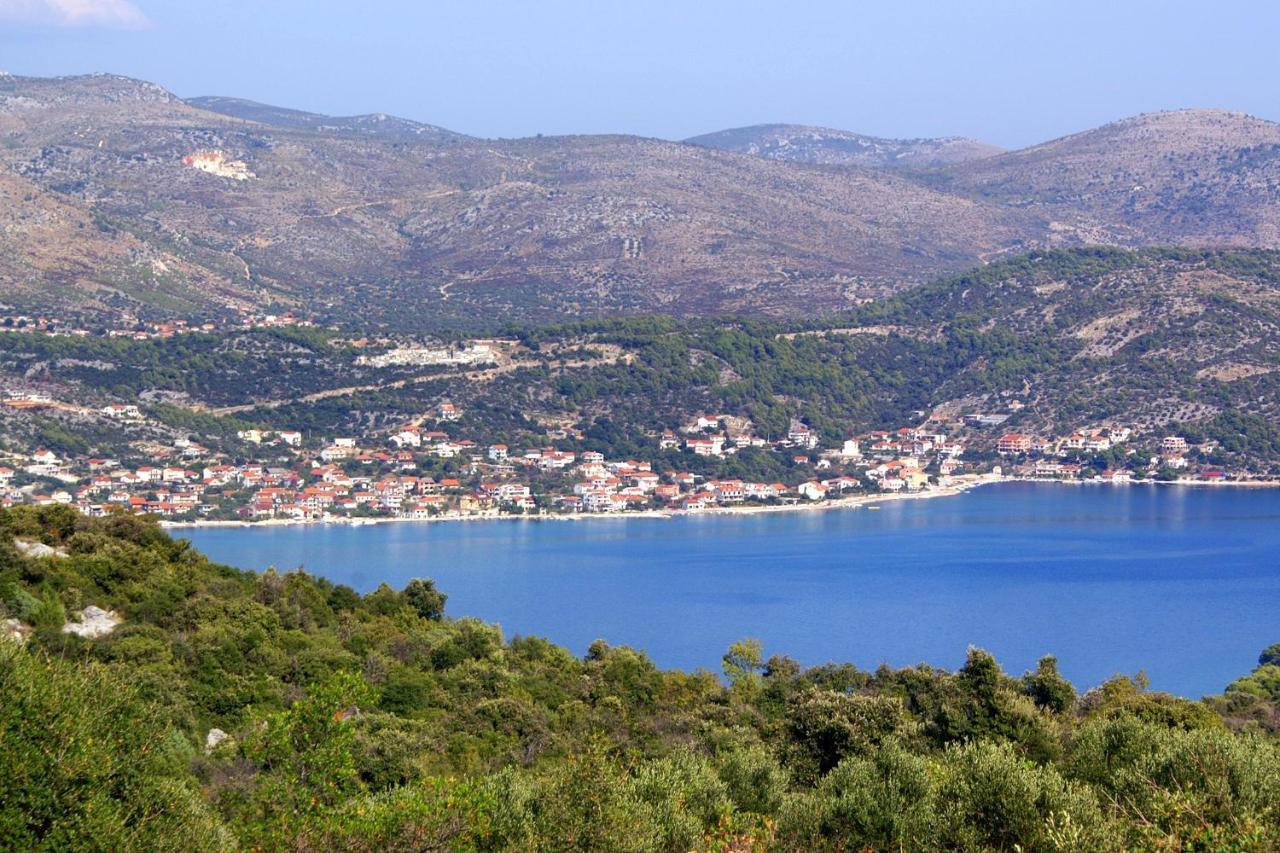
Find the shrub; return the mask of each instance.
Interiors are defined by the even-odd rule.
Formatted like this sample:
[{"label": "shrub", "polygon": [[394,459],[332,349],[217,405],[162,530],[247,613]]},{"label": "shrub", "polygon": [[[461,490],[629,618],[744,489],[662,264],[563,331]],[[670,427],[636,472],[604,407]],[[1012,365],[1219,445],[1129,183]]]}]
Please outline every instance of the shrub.
[{"label": "shrub", "polygon": [[1076,840],[1077,849],[1101,850],[1116,847],[1113,833],[1093,795],[1084,787],[1065,781],[1054,768],[1035,765],[1018,755],[1011,743],[981,742],[948,747],[938,790],[938,842],[957,849],[988,849],[1054,850],[1057,838],[1066,833]]},{"label": "shrub", "polygon": [[232,837],[206,805],[188,773],[191,746],[180,734],[154,725],[152,711],[129,687],[100,665],[77,665],[39,657],[11,644],[0,643],[0,779],[4,779],[0,807],[0,849],[24,850],[109,849],[178,849],[195,851],[231,849]]},{"label": "shrub", "polygon": [[869,756],[847,758],[823,779],[814,791],[791,797],[783,808],[778,827],[779,843],[786,849],[916,849],[926,845],[933,836],[936,819],[932,775],[928,760],[910,754],[894,741],[889,741]]}]

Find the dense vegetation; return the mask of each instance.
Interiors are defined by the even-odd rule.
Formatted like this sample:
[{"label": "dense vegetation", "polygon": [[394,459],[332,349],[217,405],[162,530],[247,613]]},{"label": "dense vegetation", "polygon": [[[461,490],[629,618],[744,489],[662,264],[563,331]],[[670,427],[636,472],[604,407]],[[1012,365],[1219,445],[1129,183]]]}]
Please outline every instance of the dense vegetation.
[{"label": "dense vegetation", "polygon": [[[445,596],[426,580],[365,595],[298,572],[253,574],[218,566],[145,520],[124,516],[90,520],[61,507],[0,511],[0,608],[30,631],[26,643],[0,642],[0,849],[694,850],[933,849],[1112,850],[1136,848],[1266,850],[1280,846],[1280,646],[1263,651],[1258,669],[1213,698],[1198,703],[1148,691],[1141,678],[1116,678],[1080,696],[1048,657],[1021,678],[1004,674],[991,656],[975,648],[957,673],[926,667],[865,672],[844,664],[806,669],[743,640],[725,654],[724,676],[659,670],[639,651],[597,642],[581,657],[538,638],[504,638],[494,626],[444,616]],[[115,609],[125,620],[108,636],[90,641],[61,632],[64,619],[89,604]],[[59,550],[57,556],[27,557],[15,544],[39,541]],[[230,736],[206,749],[214,726]]]}]

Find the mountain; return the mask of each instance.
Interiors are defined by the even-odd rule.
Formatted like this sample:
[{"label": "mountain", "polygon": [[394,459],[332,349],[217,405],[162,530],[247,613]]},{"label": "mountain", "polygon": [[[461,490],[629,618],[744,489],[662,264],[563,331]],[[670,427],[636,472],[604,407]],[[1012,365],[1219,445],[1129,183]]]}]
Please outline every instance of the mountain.
[{"label": "mountain", "polygon": [[950,167],[936,186],[986,201],[1034,211],[1051,219],[1055,228],[1096,235],[1095,241],[1128,244],[1166,243],[1187,245],[1280,246],[1280,124],[1235,112],[1199,109],[1141,115],[1032,147]]},{"label": "mountain", "polygon": [[726,130],[693,137],[684,141],[694,145],[755,155],[772,159],[813,164],[913,170],[934,168],[986,158],[1002,152],[1001,148],[973,139],[958,137],[915,139],[885,139],[834,129],[785,124],[766,124]]},{"label": "mountain", "polygon": [[262,104],[251,100],[214,96],[204,96],[186,99],[186,103],[199,109],[249,121],[278,127],[340,133],[357,133],[402,140],[413,139],[430,139],[434,141],[461,139],[463,135],[438,127],[380,113],[338,117]]},{"label": "mountain", "polygon": [[[71,306],[137,302],[140,311],[178,308],[159,291],[207,296],[206,305],[279,304],[344,319],[422,326],[642,312],[796,313],[835,309],[1021,245],[1045,229],[1033,216],[942,192],[881,170],[839,172],[624,135],[492,141],[432,133],[409,137],[336,129],[293,113],[227,101],[198,101],[251,119],[203,110],[147,83],[101,75],[54,79],[0,78],[0,169],[33,185],[32,204],[45,197],[80,211],[94,226],[68,225],[41,238],[52,246],[78,245],[103,261],[92,284],[73,265],[48,264],[5,291]],[[159,290],[153,280],[161,267],[170,280]],[[21,205],[7,216],[27,216]]]},{"label": "mountain", "polygon": [[[839,311],[945,274],[1034,248],[1090,244],[1278,246],[1277,125],[1239,115],[1204,111],[1144,116],[1026,150],[964,160],[979,144],[944,140],[901,142],[841,137],[863,155],[859,165],[799,162],[654,139],[603,135],[489,141],[387,116],[334,118],[227,98],[180,99],[155,84],[109,75],[61,78],[0,77],[0,232],[0,291],[10,306],[34,310],[135,312],[197,316],[265,308],[299,310],[331,320],[407,329],[486,326],[641,313],[801,316]],[[810,138],[807,146],[830,153],[834,145]]]}]

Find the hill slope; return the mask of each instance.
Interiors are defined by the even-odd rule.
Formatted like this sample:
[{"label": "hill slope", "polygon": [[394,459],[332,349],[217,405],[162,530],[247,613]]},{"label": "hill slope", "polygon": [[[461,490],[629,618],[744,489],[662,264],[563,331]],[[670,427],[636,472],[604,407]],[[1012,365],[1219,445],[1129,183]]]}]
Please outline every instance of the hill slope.
[{"label": "hill slope", "polygon": [[249,121],[283,128],[304,129],[325,132],[346,132],[372,135],[401,140],[426,139],[437,141],[465,137],[446,129],[380,113],[339,117],[268,105],[244,99],[215,96],[203,96],[186,99],[186,103],[199,109]]},{"label": "hill slope", "polygon": [[685,140],[689,144],[756,155],[773,159],[815,164],[897,169],[925,169],[985,158],[999,153],[1004,149],[976,140],[958,137],[901,140],[878,138],[835,129],[784,124],[766,124],[732,129],[701,135]]},{"label": "hill slope", "polygon": [[[524,330],[525,348],[491,372],[406,364],[381,368],[358,358],[364,352],[326,341],[335,335],[264,331],[137,342],[31,334],[0,335],[0,385],[99,410],[109,402],[173,401],[202,412],[223,412],[270,429],[304,429],[316,435],[377,435],[378,444],[407,417],[432,412],[446,398],[472,414],[461,428],[480,445],[541,446],[549,424],[576,424],[597,443],[563,445],[563,450],[600,450],[610,457],[689,465],[663,456],[654,436],[712,411],[752,420],[762,435],[782,435],[797,415],[837,447],[849,434],[919,423],[923,411],[948,416],[1000,411],[1012,415],[1007,427],[1048,437],[1109,424],[1126,425],[1148,439],[1179,424],[1231,439],[1230,470],[1280,476],[1280,252],[1080,249],[1040,252],[972,270],[835,318],[816,318],[807,323],[640,318]],[[3,437],[31,452],[54,441],[42,427],[65,414],[12,410]],[[126,435],[117,427],[93,433],[76,412],[67,412],[65,430],[85,437],[77,452],[116,457]],[[974,448],[995,442],[997,431],[974,437]],[[200,437],[211,443],[244,424]],[[795,472],[770,471],[767,477],[780,479]]]},{"label": "hill slope", "polygon": [[[490,141],[384,116],[334,118],[223,98],[179,99],[153,84],[107,75],[52,79],[0,77],[0,189],[10,201],[0,212],[0,281],[7,304],[36,309],[82,309],[201,315],[266,307],[300,309],[332,320],[419,329],[643,313],[799,316],[846,310],[860,301],[1030,248],[1089,244],[1280,246],[1280,132],[1274,124],[1233,114],[1200,111],[1141,117],[1034,148],[924,169],[977,151],[955,140],[891,142],[850,135],[789,136],[787,160],[629,136],[587,136]],[[825,166],[844,146],[859,165]]]},{"label": "hill slope", "polygon": [[[497,142],[434,134],[408,137],[315,126],[320,119],[224,101],[209,105],[274,122],[268,125],[198,109],[149,84],[108,76],[54,80],[0,78],[0,131],[7,139],[0,167],[170,257],[168,268],[199,267],[225,290],[258,302],[274,300],[341,318],[444,323],[513,316],[542,318],[643,311],[737,311],[787,313],[846,306],[854,299],[972,264],[985,253],[1009,249],[1044,230],[1034,217],[938,191],[878,171],[831,172],[654,140],[617,136],[552,138]],[[52,282],[90,302],[99,302],[93,290],[76,285],[69,269],[52,267],[21,293],[44,293]],[[119,279],[119,292],[148,303],[146,290],[110,266],[102,277]],[[45,240],[109,242],[112,234],[65,230]],[[194,272],[174,289],[203,291]],[[200,151],[222,159],[186,162]]]},{"label": "hill slope", "polygon": [[1056,221],[1055,228],[1096,234],[1097,242],[1277,247],[1280,240],[1280,124],[1223,110],[1187,110],[1138,116],[1022,150],[948,168],[943,186],[985,200],[1041,213]]},{"label": "hill slope", "polygon": [[[1272,424],[1280,423],[1280,254],[1273,251],[1083,250],[1037,253],[947,279],[913,291],[891,306],[875,309],[879,322],[900,323],[920,337],[937,337],[962,350],[973,340],[983,340],[985,349],[972,353],[938,378],[931,405],[941,405],[983,394],[992,407],[1017,399],[1027,407],[1018,420],[1029,429],[1068,431],[1082,424],[1118,422],[1146,430],[1162,428],[1172,422],[1204,422],[1227,412],[1262,416]],[[1275,464],[1275,449],[1257,455]]]}]

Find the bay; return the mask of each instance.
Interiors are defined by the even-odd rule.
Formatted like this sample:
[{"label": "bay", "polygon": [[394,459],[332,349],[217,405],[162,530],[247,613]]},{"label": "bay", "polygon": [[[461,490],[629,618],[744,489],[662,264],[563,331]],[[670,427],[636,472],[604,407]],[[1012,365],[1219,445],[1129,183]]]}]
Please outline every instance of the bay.
[{"label": "bay", "polygon": [[1153,687],[1189,696],[1219,692],[1234,678],[1251,670],[1261,649],[1280,638],[1280,490],[1136,485],[1121,486],[1003,483],[940,499],[885,501],[879,509],[592,520],[568,522],[522,520],[444,523],[203,528],[176,531],[217,561],[249,569],[300,567],[366,593],[384,581],[399,589],[412,577],[432,577],[449,596],[447,612],[499,623],[506,633],[545,636],[581,654],[596,637],[646,650],[661,667],[714,669],[729,644],[748,635],[762,640],[767,654],[786,654],[808,665],[845,660],[866,668],[927,663],[952,668],[962,663],[969,644],[987,648],[1015,675],[1052,652],[1078,687],[1093,686],[1115,673],[1147,672]]}]

